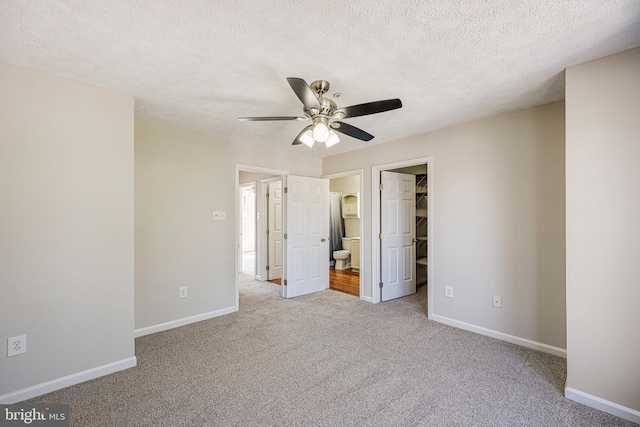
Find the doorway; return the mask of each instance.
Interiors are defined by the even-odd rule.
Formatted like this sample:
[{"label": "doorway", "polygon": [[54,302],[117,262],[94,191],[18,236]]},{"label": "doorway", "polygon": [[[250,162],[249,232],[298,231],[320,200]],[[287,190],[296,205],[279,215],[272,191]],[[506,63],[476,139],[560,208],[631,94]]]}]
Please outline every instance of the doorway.
[{"label": "doorway", "polygon": [[[401,283],[403,277],[411,276],[416,290],[424,289],[427,294],[427,316],[431,319],[432,307],[432,263],[433,227],[432,207],[433,201],[433,162],[431,157],[422,158],[376,166],[372,167],[372,253],[377,255],[372,258],[372,275],[374,282],[383,284],[373,288],[373,299],[375,303],[396,297],[390,289],[385,297],[385,281]],[[406,186],[411,183],[412,200],[404,197],[385,205],[385,195],[381,189],[383,171],[401,174],[397,186]],[[410,244],[402,243],[388,243],[383,227],[390,227],[385,221],[390,222],[399,228],[399,224],[406,228],[410,226],[415,227],[411,233]],[[393,210],[399,214],[385,217],[388,213],[383,211],[396,203],[403,203],[407,209]],[[410,285],[396,295],[402,296],[402,292],[412,292]],[[397,273],[390,273],[384,269],[397,270]],[[404,251],[406,255],[401,257],[398,251]],[[390,259],[390,253],[398,256],[394,259]],[[409,247],[413,253],[408,253]],[[411,176],[407,181],[406,175]],[[405,215],[399,219],[398,215]],[[402,183],[402,179],[408,182]]]},{"label": "doorway", "polygon": [[349,294],[360,298],[362,294],[361,289],[361,277],[360,272],[362,260],[361,249],[362,223],[361,219],[362,205],[362,170],[356,170],[324,177],[329,179],[330,203],[330,229],[329,238],[330,242],[329,265],[329,289]]},{"label": "doorway", "polygon": [[[265,198],[265,183],[275,179],[283,183],[288,172],[277,170],[250,166],[236,165],[235,184],[237,197],[236,204],[236,231],[237,241],[236,273],[235,291],[237,308],[239,303],[239,281],[266,281],[268,276],[266,268],[269,255],[266,235],[267,205]],[[250,225],[253,221],[254,247],[252,260],[249,252],[245,251],[245,243],[251,231]],[[255,202],[251,208],[250,204],[251,195],[247,199],[246,188],[253,188]],[[252,264],[254,273],[248,274]],[[280,254],[279,259],[283,259],[284,255]]]},{"label": "doorway", "polygon": [[[236,165],[235,185],[236,195],[236,249],[238,253],[236,257],[236,278],[235,283],[236,305],[239,309],[240,278],[244,284],[247,280],[265,282],[269,276],[267,268],[270,259],[280,259],[282,282],[280,292],[282,297],[290,298],[329,289],[329,272],[326,267],[329,248],[328,236],[329,224],[328,218],[329,204],[329,183],[327,179],[289,175],[287,171],[279,171],[265,168]],[[256,275],[248,278],[241,273],[242,231],[242,197],[241,184],[256,183]],[[282,224],[279,229],[284,232],[282,245],[273,244],[274,250],[269,253],[269,242],[266,231],[268,218],[266,197],[259,197],[265,191],[264,187],[276,181],[281,183],[279,187],[283,195],[280,213]],[[278,212],[271,216],[278,217]],[[287,211],[291,213],[288,219]]]}]

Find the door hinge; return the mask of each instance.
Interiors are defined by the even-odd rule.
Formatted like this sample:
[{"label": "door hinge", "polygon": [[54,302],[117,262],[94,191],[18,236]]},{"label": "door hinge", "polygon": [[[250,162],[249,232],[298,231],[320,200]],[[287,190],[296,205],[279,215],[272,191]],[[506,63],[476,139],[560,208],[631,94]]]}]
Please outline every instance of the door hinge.
[{"label": "door hinge", "polygon": [[267,236],[269,233],[269,229],[267,229],[266,232]]},{"label": "door hinge", "polygon": [[287,239],[288,237],[287,233],[284,233],[284,239]]},{"label": "door hinge", "polygon": [[266,194],[266,198],[269,198],[270,197],[268,191]]},{"label": "door hinge", "polygon": [[287,281],[288,280],[284,279],[283,284],[285,286],[287,286]]},{"label": "door hinge", "polygon": [[284,187],[284,193],[288,193],[288,187]]},{"label": "door hinge", "polygon": [[383,191],[383,184],[380,184],[379,187],[379,191]]},{"label": "door hinge", "polygon": [[379,239],[382,240],[384,238],[383,233],[380,233],[379,235]]},{"label": "door hinge", "polygon": [[267,271],[271,268],[267,265],[266,268]]},{"label": "door hinge", "polygon": [[383,281],[379,282],[379,287],[382,288],[383,288],[383,282],[381,282]]}]

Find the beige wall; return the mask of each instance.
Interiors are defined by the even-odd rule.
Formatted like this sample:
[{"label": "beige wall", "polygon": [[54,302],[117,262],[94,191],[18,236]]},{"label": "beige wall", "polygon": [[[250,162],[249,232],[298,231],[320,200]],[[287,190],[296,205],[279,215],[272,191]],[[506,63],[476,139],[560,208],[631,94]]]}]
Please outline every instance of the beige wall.
[{"label": "beige wall", "polygon": [[360,192],[360,180],[358,175],[354,175],[352,176],[348,176],[337,178],[330,179],[330,192],[341,192],[345,194],[355,194]]},{"label": "beige wall", "polygon": [[239,173],[239,183],[241,184],[254,183],[258,184],[261,180],[273,178],[280,175],[275,175],[271,174],[241,171]]},{"label": "beige wall", "polygon": [[640,48],[568,69],[566,73],[567,137],[566,141],[567,231],[567,341],[568,370],[567,387],[640,411],[640,166]]},{"label": "beige wall", "polygon": [[[0,403],[26,397],[15,393],[30,387],[112,364],[135,364],[133,330],[134,321],[133,304],[133,101],[131,97],[95,88],[44,74],[0,64]],[[27,354],[7,358],[7,337],[27,334]]]},{"label": "beige wall", "polygon": [[[301,149],[300,153],[257,146],[232,145],[209,135],[142,122],[135,122],[135,244],[136,280],[135,299],[136,329],[146,328],[195,316],[210,315],[235,307],[235,231],[236,199],[235,184],[236,164],[287,171],[294,175],[321,176],[321,164],[307,150]],[[226,211],[226,221],[212,221],[212,211]],[[180,286],[187,286],[189,297],[182,299],[178,298]]]},{"label": "beige wall", "polygon": [[[361,271],[365,295],[371,295],[371,284],[378,281],[371,271],[371,230],[377,234],[371,223],[371,166],[431,156],[433,162],[429,177],[434,188],[430,198],[433,204],[432,235],[433,252],[430,261],[433,271],[434,314],[491,330],[555,347],[565,348],[564,141],[564,103],[559,102],[399,140],[323,159],[323,175],[358,169],[364,169],[362,258]],[[492,294],[502,295],[503,309],[492,308]],[[454,286],[454,299],[444,298],[444,285]]]}]

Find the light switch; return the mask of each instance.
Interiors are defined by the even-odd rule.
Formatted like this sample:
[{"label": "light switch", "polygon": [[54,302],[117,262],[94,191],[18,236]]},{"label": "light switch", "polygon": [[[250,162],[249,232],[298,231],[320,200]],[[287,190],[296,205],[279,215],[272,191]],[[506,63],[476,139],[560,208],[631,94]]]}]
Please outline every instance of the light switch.
[{"label": "light switch", "polygon": [[216,220],[225,220],[226,218],[226,212],[224,211],[214,211],[213,214],[213,219]]}]

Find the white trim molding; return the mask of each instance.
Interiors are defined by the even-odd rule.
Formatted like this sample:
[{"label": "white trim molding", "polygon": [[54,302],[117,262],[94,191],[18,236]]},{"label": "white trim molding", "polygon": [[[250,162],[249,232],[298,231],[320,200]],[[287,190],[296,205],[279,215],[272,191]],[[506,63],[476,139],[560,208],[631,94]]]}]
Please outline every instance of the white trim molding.
[{"label": "white trim molding", "polygon": [[136,338],[147,335],[172,329],[194,323],[206,320],[239,311],[237,306],[233,306],[227,308],[179,319],[159,324],[134,330],[134,337]]},{"label": "white trim molding", "polygon": [[610,414],[635,423],[640,424],[640,411],[635,410],[581,391],[570,387],[565,387],[565,398],[584,405]]},{"label": "white trim molding", "polygon": [[122,360],[104,365],[66,376],[8,393],[0,396],[0,404],[12,404],[39,396],[58,390],[84,382],[133,367],[137,366],[137,358],[134,356]]},{"label": "white trim molding", "polygon": [[460,321],[435,314],[433,314],[431,319],[438,322],[461,329],[498,339],[504,341],[524,347],[544,352],[550,354],[566,358],[566,349],[561,348],[523,338],[504,333],[479,326]]}]

